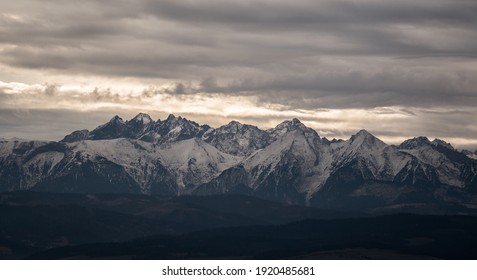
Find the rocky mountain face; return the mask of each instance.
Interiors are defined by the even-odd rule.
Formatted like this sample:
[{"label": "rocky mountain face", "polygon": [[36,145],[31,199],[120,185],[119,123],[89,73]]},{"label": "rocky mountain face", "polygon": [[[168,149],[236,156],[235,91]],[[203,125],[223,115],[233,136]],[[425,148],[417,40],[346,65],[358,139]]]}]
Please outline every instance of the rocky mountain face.
[{"label": "rocky mountain face", "polygon": [[360,131],[347,140],[328,140],[319,136],[313,129],[307,127],[297,119],[285,121],[274,128],[266,130],[234,121],[218,128],[198,124],[184,118],[171,115],[165,120],[153,121],[147,114],[139,114],[127,122],[117,116],[92,131],[84,130],[75,131],[58,142],[27,141],[18,139],[0,139],[0,191],[30,190],[39,191],[79,193],[133,193],[171,195],[182,195],[245,194],[295,204],[303,204],[333,209],[411,209],[446,206],[459,207],[473,207],[477,202],[477,161],[474,153],[457,151],[450,144],[438,139],[431,141],[424,136],[407,140],[398,146],[388,145],[365,130]]}]

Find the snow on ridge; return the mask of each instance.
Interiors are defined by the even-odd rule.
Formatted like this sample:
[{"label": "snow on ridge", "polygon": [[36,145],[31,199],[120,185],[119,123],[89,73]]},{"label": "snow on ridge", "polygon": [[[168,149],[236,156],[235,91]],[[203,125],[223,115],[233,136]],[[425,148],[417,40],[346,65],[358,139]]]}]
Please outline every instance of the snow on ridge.
[{"label": "snow on ridge", "polygon": [[50,143],[54,143],[53,141],[49,141],[31,140],[19,138],[13,137],[15,138],[10,138],[8,139],[4,138],[0,138],[0,157],[7,156],[15,152],[13,151],[20,148],[26,149],[24,150],[27,151],[46,145]]},{"label": "snow on ridge", "polygon": [[54,169],[65,157],[64,153],[53,151],[42,153],[35,156],[27,162],[23,164],[22,168],[23,170],[25,185],[24,187],[28,188],[33,186],[38,183],[44,178],[51,174]]},{"label": "snow on ridge", "polygon": [[161,147],[160,152],[161,156],[164,160],[166,162],[170,164],[185,164],[191,157],[202,160],[206,160],[205,156],[211,156],[215,159],[222,160],[226,158],[235,158],[232,156],[224,153],[218,150],[210,145],[199,139],[195,138],[188,139],[168,144]]},{"label": "snow on ridge", "polygon": [[477,160],[477,154],[467,154],[467,157],[474,160]]},{"label": "snow on ridge", "polygon": [[[128,175],[140,185],[142,193],[147,193],[148,187],[158,179],[150,174],[158,174],[175,179],[181,194],[203,183],[207,183],[216,178],[225,170],[242,165],[248,174],[249,187],[254,188],[263,183],[292,179],[299,174],[300,178],[294,187],[300,193],[306,194],[308,198],[326,184],[327,180],[343,167],[351,167],[367,179],[391,183],[401,171],[411,173],[421,169],[427,174],[437,174],[438,181],[449,186],[463,187],[465,182],[459,177],[462,173],[461,163],[453,161],[446,156],[446,149],[436,148],[436,144],[444,144],[435,140],[433,145],[422,137],[404,141],[406,145],[394,146],[386,144],[367,131],[361,130],[346,141],[328,141],[320,138],[316,132],[295,119],[281,123],[276,128],[265,131],[255,127],[234,122],[216,129],[206,126],[200,126],[179,117],[170,116],[164,121],[153,122],[148,115],[142,113],[134,118],[144,124],[144,120],[160,125],[162,135],[150,134],[154,140],[144,141],[133,138],[142,136],[135,133],[125,133],[132,136],[103,140],[84,140],[52,146],[52,150],[42,149],[27,158],[26,166],[33,166],[32,170],[47,170],[40,172],[24,171],[30,185],[41,180],[45,174],[53,171],[55,166],[64,159],[65,155],[57,150],[65,147],[70,154],[68,159],[79,165],[87,161],[93,161],[101,157],[124,168]],[[6,155],[14,154],[13,158],[19,162],[26,158],[26,155],[41,146],[52,142],[0,139],[0,159]],[[131,123],[139,132],[142,128],[141,124]],[[114,117],[111,122],[120,122],[120,117]],[[169,137],[168,141],[157,140],[161,137]],[[153,173],[158,170],[164,173]],[[154,126],[148,124],[148,129]]]},{"label": "snow on ridge", "polygon": [[152,118],[147,114],[144,113],[140,113],[137,115],[132,119],[130,120],[135,120],[145,125],[146,125],[153,122]]},{"label": "snow on ridge", "polygon": [[[234,166],[240,162],[241,158],[221,152],[209,144],[197,138],[192,138],[190,139],[184,140],[168,144],[162,147],[159,151],[160,156],[167,168],[168,168],[178,176],[178,184],[184,188],[187,184],[194,184],[205,183],[217,176],[223,171]],[[190,172],[192,175],[193,182],[187,178]]]}]

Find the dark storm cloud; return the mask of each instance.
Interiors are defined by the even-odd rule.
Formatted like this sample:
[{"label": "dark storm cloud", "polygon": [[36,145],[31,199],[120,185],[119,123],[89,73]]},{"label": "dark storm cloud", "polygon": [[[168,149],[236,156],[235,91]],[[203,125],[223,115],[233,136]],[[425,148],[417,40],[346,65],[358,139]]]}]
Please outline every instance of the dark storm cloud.
[{"label": "dark storm cloud", "polygon": [[402,23],[410,24],[435,23],[440,25],[453,24],[467,25],[476,23],[477,10],[475,2],[467,0],[459,1],[425,1],[419,0],[417,1],[295,1],[236,1],[232,2],[216,1],[149,1],[146,5],[147,11],[161,18],[168,18],[175,21],[201,23],[219,23],[227,26],[242,25],[255,25],[277,30],[308,27],[319,27],[325,25],[337,24],[341,25],[348,24]]},{"label": "dark storm cloud", "polygon": [[[397,56],[474,56],[477,48],[476,32],[477,4],[473,1],[370,1],[202,1],[144,1],[82,1],[80,5],[72,1],[39,2],[21,1],[0,4],[2,8],[0,41],[8,46],[2,51],[2,62],[15,67],[40,68],[112,76],[124,76],[198,80],[208,76],[214,76],[218,79],[229,79],[237,73],[247,79],[247,71],[239,69],[249,69],[252,77],[269,74],[271,64],[286,63],[302,58],[301,67],[308,69],[314,67],[313,60],[307,62],[306,58],[329,56],[364,56],[369,57],[378,56],[392,59]],[[273,69],[272,74],[287,74],[287,68]],[[329,70],[343,70],[337,67]]]},{"label": "dark storm cloud", "polygon": [[429,70],[419,69],[413,71],[405,67],[394,67],[388,70],[384,64],[379,72],[375,72],[359,69],[349,72],[344,72],[316,70],[312,75],[292,75],[272,78],[268,80],[246,80],[233,82],[221,87],[216,84],[202,83],[201,90],[207,92],[224,92],[242,94],[254,94],[258,92],[266,93],[259,97],[264,101],[272,100],[295,107],[303,106],[305,108],[361,108],[387,106],[414,106],[418,105],[433,106],[447,105],[464,106],[471,104],[477,104],[477,94],[475,90],[477,86],[477,71],[471,70],[459,72],[449,72],[449,68],[438,68]]}]

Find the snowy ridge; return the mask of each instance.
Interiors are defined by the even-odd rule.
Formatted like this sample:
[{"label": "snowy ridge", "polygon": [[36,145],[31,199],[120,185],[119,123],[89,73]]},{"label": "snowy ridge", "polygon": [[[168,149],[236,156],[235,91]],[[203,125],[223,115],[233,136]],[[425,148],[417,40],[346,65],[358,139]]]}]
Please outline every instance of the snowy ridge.
[{"label": "snowy ridge", "polygon": [[215,129],[211,128],[207,131],[206,131],[202,137],[206,142],[211,144],[221,151],[230,154],[241,156],[247,156],[257,150],[266,147],[270,142],[270,136],[264,131],[254,126],[243,124],[236,121],[233,121],[228,124]]},{"label": "snowy ridge", "polygon": [[[135,192],[147,194],[191,194],[196,189],[201,189],[201,194],[214,194],[214,190],[243,192],[244,188],[258,196],[291,203],[332,203],[333,199],[356,199],[373,197],[390,203],[406,197],[411,193],[426,191],[430,197],[455,201],[446,193],[456,190],[472,193],[477,189],[477,163],[474,152],[458,152],[450,144],[438,139],[431,141],[424,136],[407,140],[398,146],[388,145],[365,130],[359,131],[348,140],[332,141],[322,138],[312,129],[307,127],[297,119],[282,122],[272,129],[262,130],[254,126],[233,121],[216,129],[171,114],[166,120],[154,120],[146,114],[141,113],[126,122],[117,116],[90,132],[86,130],[75,131],[59,142],[28,141],[19,139],[0,139],[0,191],[23,189],[47,188],[51,185],[60,190],[64,184],[74,185],[75,191],[80,191],[87,182],[96,189],[107,183],[109,191],[120,185],[119,191]],[[216,187],[200,188],[213,181]]]},{"label": "snowy ridge", "polygon": [[34,141],[17,138],[6,139],[4,138],[0,138],[0,157],[6,157],[13,154],[20,152],[23,150],[27,150],[34,149],[47,144],[50,141]]},{"label": "snowy ridge", "polygon": [[64,157],[64,154],[59,152],[45,152],[34,157],[28,161],[23,164],[22,169],[22,173],[25,174],[23,184],[23,189],[28,189],[34,186],[38,183],[43,179],[52,174],[56,165],[62,161]]},{"label": "snowy ridge", "polygon": [[312,174],[317,157],[314,148],[313,150],[314,143],[312,143],[313,139],[308,139],[302,131],[294,130],[283,134],[275,141],[265,148],[256,152],[246,159],[243,164],[246,170],[252,174],[251,179],[251,184],[253,188],[257,188],[260,183],[260,179],[265,179],[267,175],[271,174],[279,164],[289,164],[289,161],[294,161],[301,166],[300,171],[301,172],[306,175]]},{"label": "snowy ridge", "polygon": [[447,185],[458,187],[465,187],[465,182],[461,180],[461,176],[460,171],[462,167],[460,163],[455,162],[448,160],[445,154],[438,151],[431,145],[424,145],[418,148],[409,150],[401,150],[404,152],[414,156],[426,165],[431,166],[436,170],[439,180],[443,183]]},{"label": "snowy ridge", "polygon": [[121,139],[103,140],[99,140],[93,141],[89,140],[68,144],[68,146],[73,154],[70,158],[70,163],[77,165],[81,165],[103,159],[123,167],[125,172],[139,184],[141,193],[150,193],[150,182],[154,179],[154,175],[159,154],[158,154],[153,144],[135,140],[120,138]]},{"label": "snowy ridge", "polygon": [[217,176],[223,171],[237,164],[241,158],[221,152],[212,146],[199,139],[194,138],[163,146],[159,151],[160,158],[168,169],[172,171],[177,177],[177,184],[183,189],[189,185],[197,185],[208,182]]}]

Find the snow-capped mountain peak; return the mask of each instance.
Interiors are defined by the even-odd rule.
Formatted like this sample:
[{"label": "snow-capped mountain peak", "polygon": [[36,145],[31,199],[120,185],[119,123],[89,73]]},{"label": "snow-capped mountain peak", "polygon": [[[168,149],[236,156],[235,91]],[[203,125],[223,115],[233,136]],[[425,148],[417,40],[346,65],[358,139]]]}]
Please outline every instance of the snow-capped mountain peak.
[{"label": "snow-capped mountain peak", "polygon": [[265,147],[270,143],[269,134],[255,126],[245,124],[235,121],[231,121],[231,122],[216,129],[210,129],[203,135],[203,139],[208,143],[210,143],[221,151],[234,155],[242,156],[249,155],[257,150]]},{"label": "snow-capped mountain peak", "polygon": [[182,116],[177,117],[172,114],[170,114],[166,120],[156,122],[154,126],[145,134],[149,136],[152,135],[155,140],[161,143],[171,143],[171,142],[194,138],[194,137],[201,138],[204,133],[209,130],[210,127],[207,125],[200,125],[197,123],[181,117]]},{"label": "snow-capped mountain peak", "polygon": [[164,120],[153,121],[147,114],[141,113],[125,122],[118,115],[92,131],[78,130],[65,137],[61,142],[41,142],[10,140],[0,140],[0,191],[27,189],[92,192],[129,192],[149,194],[177,195],[194,193],[197,189],[202,194],[215,194],[217,190],[243,193],[291,203],[308,203],[318,206],[326,205],[333,207],[335,198],[356,201],[362,198],[389,202],[401,199],[405,202],[415,192],[421,197],[422,192],[429,192],[428,197],[440,196],[448,199],[446,192],[475,192],[477,188],[477,163],[473,152],[459,152],[446,142],[437,139],[432,141],[425,137],[418,137],[407,140],[397,147],[388,145],[364,129],[347,140],[321,139],[313,129],[307,127],[297,119],[288,120],[266,131],[254,126],[233,121],[216,129],[171,114]]},{"label": "snow-capped mountain peak", "polygon": [[230,122],[226,125],[222,127],[225,129],[228,128],[232,131],[238,132],[238,131],[244,127],[245,126],[241,123],[237,121],[234,120]]},{"label": "snow-capped mountain peak", "polygon": [[177,117],[173,114],[169,114],[165,121],[167,123],[174,123],[180,120],[182,120],[182,117],[181,116]]},{"label": "snow-capped mountain peak", "polygon": [[98,126],[95,130],[92,131],[97,131],[103,128],[107,127],[118,126],[125,125],[125,123],[123,119],[117,115],[112,118],[106,123],[102,125]]},{"label": "snow-capped mountain peak", "polygon": [[307,129],[307,128],[299,119],[295,118],[291,119],[293,120],[288,120],[284,121],[275,127],[276,130],[280,130],[284,129],[288,131],[294,130],[297,129]]},{"label": "snow-capped mountain peak", "polygon": [[129,121],[132,121],[146,125],[153,122],[152,118],[147,114],[143,113],[140,113],[137,115],[132,119]]},{"label": "snow-capped mountain peak", "polygon": [[425,145],[430,145],[431,143],[429,139],[427,137],[423,136],[418,136],[420,137],[415,137],[411,139],[406,140],[398,146],[401,149],[413,149],[421,147]]},{"label": "snow-capped mountain peak", "polygon": [[453,146],[451,144],[444,141],[440,139],[436,139],[438,138],[434,139],[431,143],[435,146],[438,147],[436,146],[441,146],[451,150],[455,150]]},{"label": "snow-capped mountain peak", "polygon": [[367,131],[363,129],[357,133],[353,135],[350,139],[351,143],[355,146],[360,146],[364,145],[368,147],[368,148],[375,147],[382,147],[386,146],[386,144],[372,134]]},{"label": "snow-capped mountain peak", "polygon": [[65,136],[61,141],[62,142],[75,142],[84,140],[88,139],[90,133],[89,131],[85,129],[86,130],[79,130],[75,131],[70,134]]},{"label": "snow-capped mountain peak", "polygon": [[293,120],[287,120],[281,123],[274,128],[268,130],[266,131],[270,134],[271,138],[275,140],[280,138],[281,137],[285,134],[292,131],[299,130],[303,132],[308,137],[314,137],[319,138],[319,136],[316,132],[316,131],[312,129],[305,126],[301,121],[296,118],[291,119]]},{"label": "snow-capped mountain peak", "polygon": [[172,129],[173,129],[179,126],[183,128],[192,127],[200,127],[200,125],[198,123],[194,122],[180,116],[176,117],[175,115],[171,114],[170,114],[165,121],[161,122],[165,125]]},{"label": "snow-capped mountain peak", "polygon": [[113,139],[123,137],[124,133],[127,131],[127,127],[123,119],[116,115],[110,121],[105,124],[99,126],[91,132],[88,138],[91,139],[95,140],[104,139]]},{"label": "snow-capped mountain peak", "polygon": [[124,120],[120,117],[117,115],[114,116],[114,117],[110,119],[109,123],[120,123],[124,124]]},{"label": "snow-capped mountain peak", "polygon": [[297,125],[302,124],[300,120],[297,118],[293,118],[290,122],[290,124],[294,126]]}]

